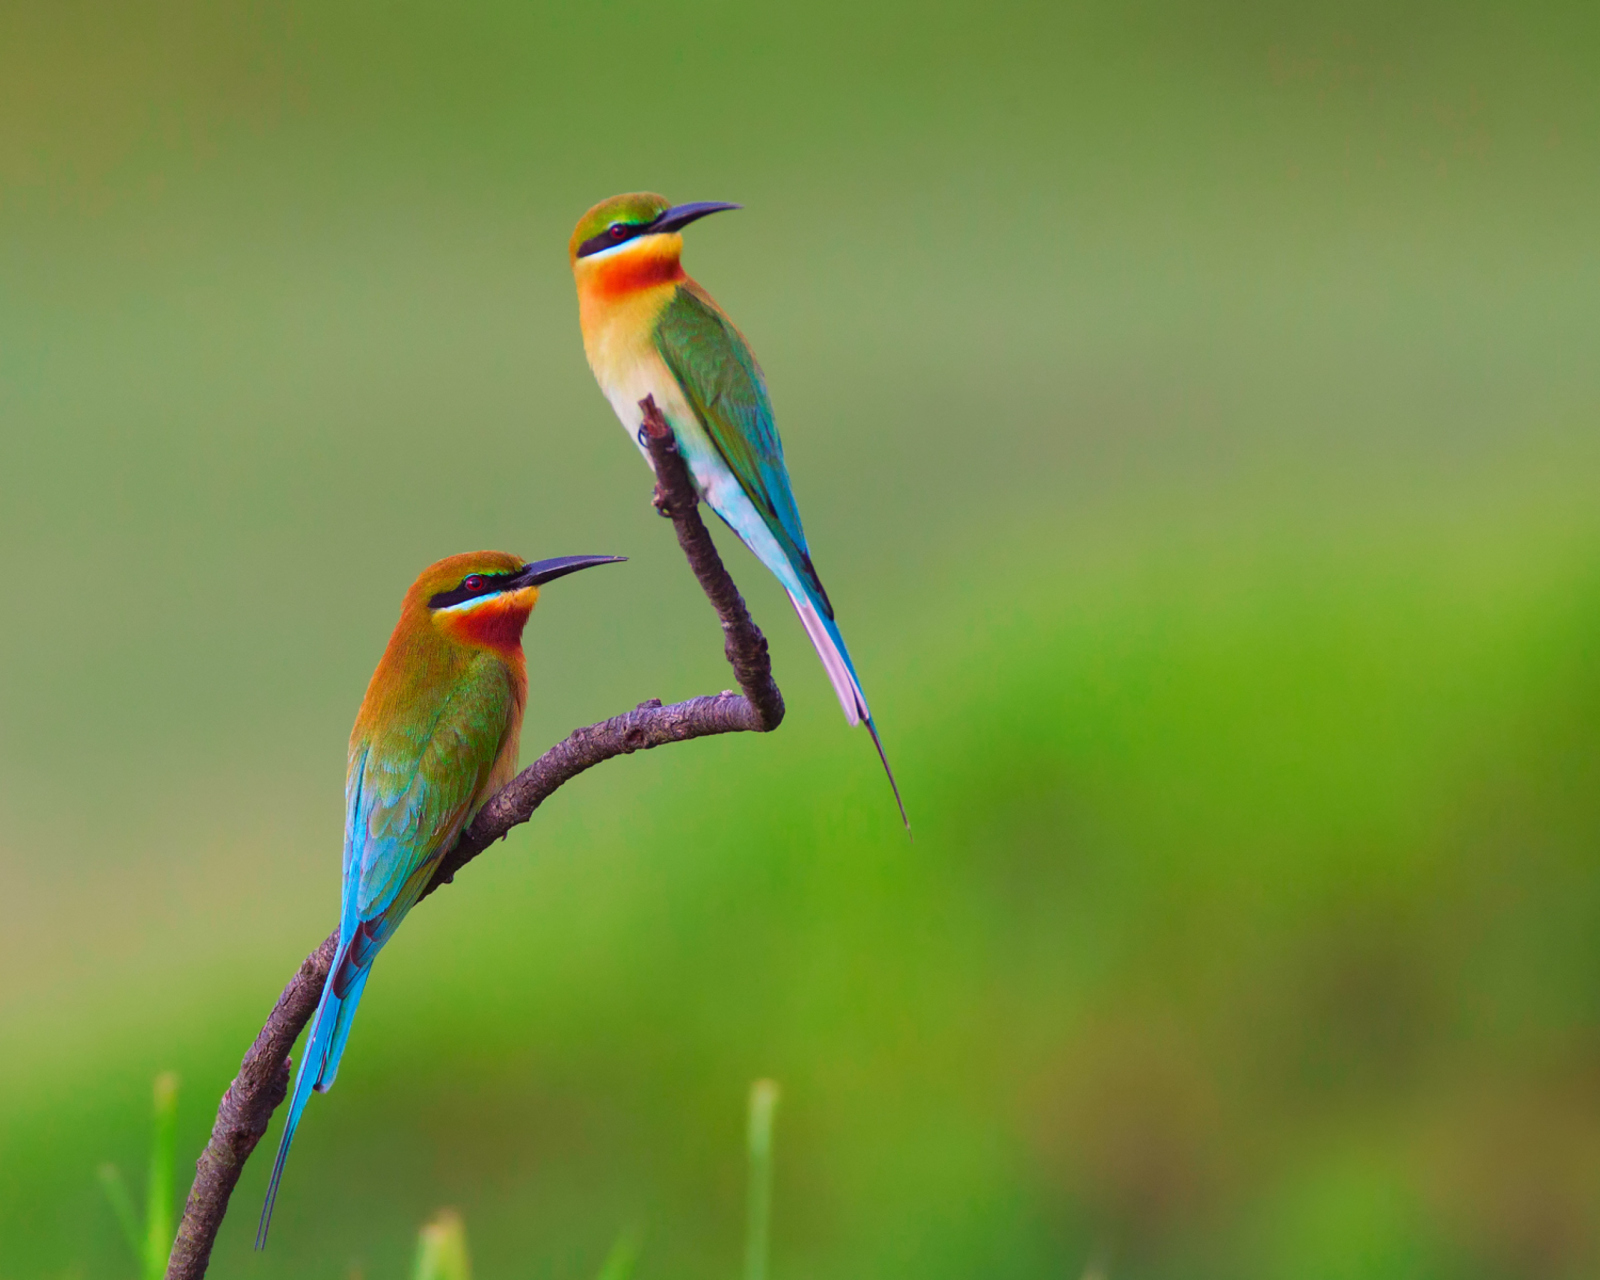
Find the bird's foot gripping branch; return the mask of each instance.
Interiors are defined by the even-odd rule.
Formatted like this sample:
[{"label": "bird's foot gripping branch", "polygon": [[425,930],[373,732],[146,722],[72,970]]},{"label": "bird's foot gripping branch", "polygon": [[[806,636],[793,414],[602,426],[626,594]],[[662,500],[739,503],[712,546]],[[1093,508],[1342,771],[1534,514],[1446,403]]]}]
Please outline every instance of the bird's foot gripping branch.
[{"label": "bird's foot gripping branch", "polygon": [[[727,656],[742,692],[724,692],[666,705],[653,699],[606,721],[579,729],[550,749],[491,798],[439,864],[423,896],[449,882],[460,868],[531,816],[541,803],[572,778],[605,760],[678,741],[738,731],[770,732],[784,716],[783,698],[772,676],[766,641],[725,568],[698,511],[698,495],[669,428],[651,397],[639,403],[644,420],[639,435],[646,445],[657,477],[656,506],[672,519],[681,549],[721,620]],[[290,1077],[289,1051],[315,1011],[338,945],[337,930],[304,960],[284,990],[221,1101],[210,1139],[200,1158],[167,1269],[167,1280],[197,1280],[205,1274],[214,1241],[243,1167],[266,1131],[274,1110],[285,1100]]]}]

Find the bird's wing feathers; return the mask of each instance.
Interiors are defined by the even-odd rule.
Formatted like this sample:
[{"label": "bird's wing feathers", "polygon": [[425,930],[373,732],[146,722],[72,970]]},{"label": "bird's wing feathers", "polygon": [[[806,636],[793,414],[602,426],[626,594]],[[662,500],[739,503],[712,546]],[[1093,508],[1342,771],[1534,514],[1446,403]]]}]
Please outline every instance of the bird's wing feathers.
[{"label": "bird's wing feathers", "polygon": [[433,870],[477,805],[511,727],[510,708],[518,694],[506,669],[493,664],[453,681],[419,681],[403,714],[380,716],[378,728],[359,732],[368,714],[365,705],[349,757],[340,950],[314,1015],[274,1165],[255,1245],[263,1248],[289,1149],[311,1090],[326,1090],[334,1081],[372,959],[426,887]]},{"label": "bird's wing feathers", "polygon": [[763,374],[743,337],[711,298],[691,283],[684,283],[661,314],[655,332],[656,345],[722,457],[807,586],[815,592],[820,607],[831,617],[833,611],[812,564],[786,467]]},{"label": "bird's wing feathers", "polygon": [[437,862],[473,813],[506,736],[511,692],[509,677],[494,666],[477,679],[457,681],[433,711],[400,724],[388,723],[364,747],[359,770],[352,769],[350,818],[345,861],[345,930],[349,944],[348,965],[365,967],[419,896]]}]

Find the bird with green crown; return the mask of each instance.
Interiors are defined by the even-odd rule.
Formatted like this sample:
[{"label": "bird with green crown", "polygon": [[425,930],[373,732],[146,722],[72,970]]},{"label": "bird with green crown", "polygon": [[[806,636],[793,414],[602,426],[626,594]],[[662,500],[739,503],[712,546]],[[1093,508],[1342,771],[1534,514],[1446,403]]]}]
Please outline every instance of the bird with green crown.
[{"label": "bird with green crown", "polygon": [[867,725],[907,827],[906,811],[854,667],[808,549],[762,370],[744,337],[703,287],[687,276],[681,264],[682,228],[707,215],[741,206],[717,201],[674,205],[655,193],[618,194],[590,209],[578,223],[568,247],[577,287],[581,331],[589,364],[613,410],[650,460],[642,433],[641,401],[650,396],[668,425],[700,495],[782,584],[821,660],[850,725]]},{"label": "bird with green crown", "polygon": [[527,685],[521,635],[543,584],[585,568],[622,560],[614,556],[571,556],[528,563],[510,553],[486,551],[452,556],[427,568],[404,597],[400,617],[366,692],[349,741],[342,897],[337,949],[306,1041],[259,1226],[256,1247],[263,1248],[289,1148],[311,1091],[324,1092],[333,1084],[374,958],[427,887],[440,861],[476,813],[515,774]]}]

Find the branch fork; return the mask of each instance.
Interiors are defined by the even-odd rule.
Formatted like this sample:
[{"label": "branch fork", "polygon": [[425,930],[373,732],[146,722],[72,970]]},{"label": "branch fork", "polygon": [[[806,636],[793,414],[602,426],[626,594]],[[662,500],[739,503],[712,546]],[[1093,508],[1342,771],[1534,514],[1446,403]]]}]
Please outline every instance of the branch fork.
[{"label": "branch fork", "polygon": [[[671,430],[651,396],[641,401],[640,440],[647,450],[657,479],[652,504],[672,522],[680,545],[701,586],[718,613],[725,639],[724,650],[742,692],[725,691],[668,705],[654,698],[605,721],[579,729],[545,752],[485,804],[440,863],[422,897],[451,882],[461,868],[532,815],[563,784],[604,761],[675,742],[732,732],[769,732],[780,725],[786,708],[772,675],[767,643],[721,559],[698,510],[699,497]],[[338,943],[337,930],[308,955],[288,983],[223,1096],[209,1141],[197,1162],[197,1170],[168,1263],[166,1280],[198,1280],[205,1275],[215,1238],[244,1165],[267,1130],[273,1111],[285,1100],[291,1074],[290,1049],[316,1009]]]}]

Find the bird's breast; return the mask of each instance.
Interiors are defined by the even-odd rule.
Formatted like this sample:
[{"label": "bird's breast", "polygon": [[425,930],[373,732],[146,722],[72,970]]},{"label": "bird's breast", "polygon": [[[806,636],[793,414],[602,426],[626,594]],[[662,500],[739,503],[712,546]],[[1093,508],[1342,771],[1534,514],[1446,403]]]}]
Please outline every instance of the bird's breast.
[{"label": "bird's breast", "polygon": [[655,354],[653,335],[657,320],[676,292],[676,283],[663,283],[656,286],[619,295],[609,294],[596,289],[579,288],[580,316],[586,354],[597,377],[604,383],[613,377],[623,375],[630,367]]},{"label": "bird's breast", "polygon": [[676,284],[615,300],[595,301],[581,308],[585,352],[599,386],[630,435],[636,432],[641,420],[639,401],[653,395],[659,408],[675,427],[693,419],[692,412],[654,342],[656,321],[676,290]]},{"label": "bird's breast", "polygon": [[711,498],[728,472],[679,383],[663,359],[655,341],[656,326],[687,277],[673,257],[670,271],[651,278],[648,273],[629,277],[629,288],[615,287],[623,276],[579,271],[578,284],[581,323],[586,355],[599,385],[617,417],[648,462],[650,453],[636,438],[642,419],[640,401],[651,396],[673,431],[701,496]]}]

